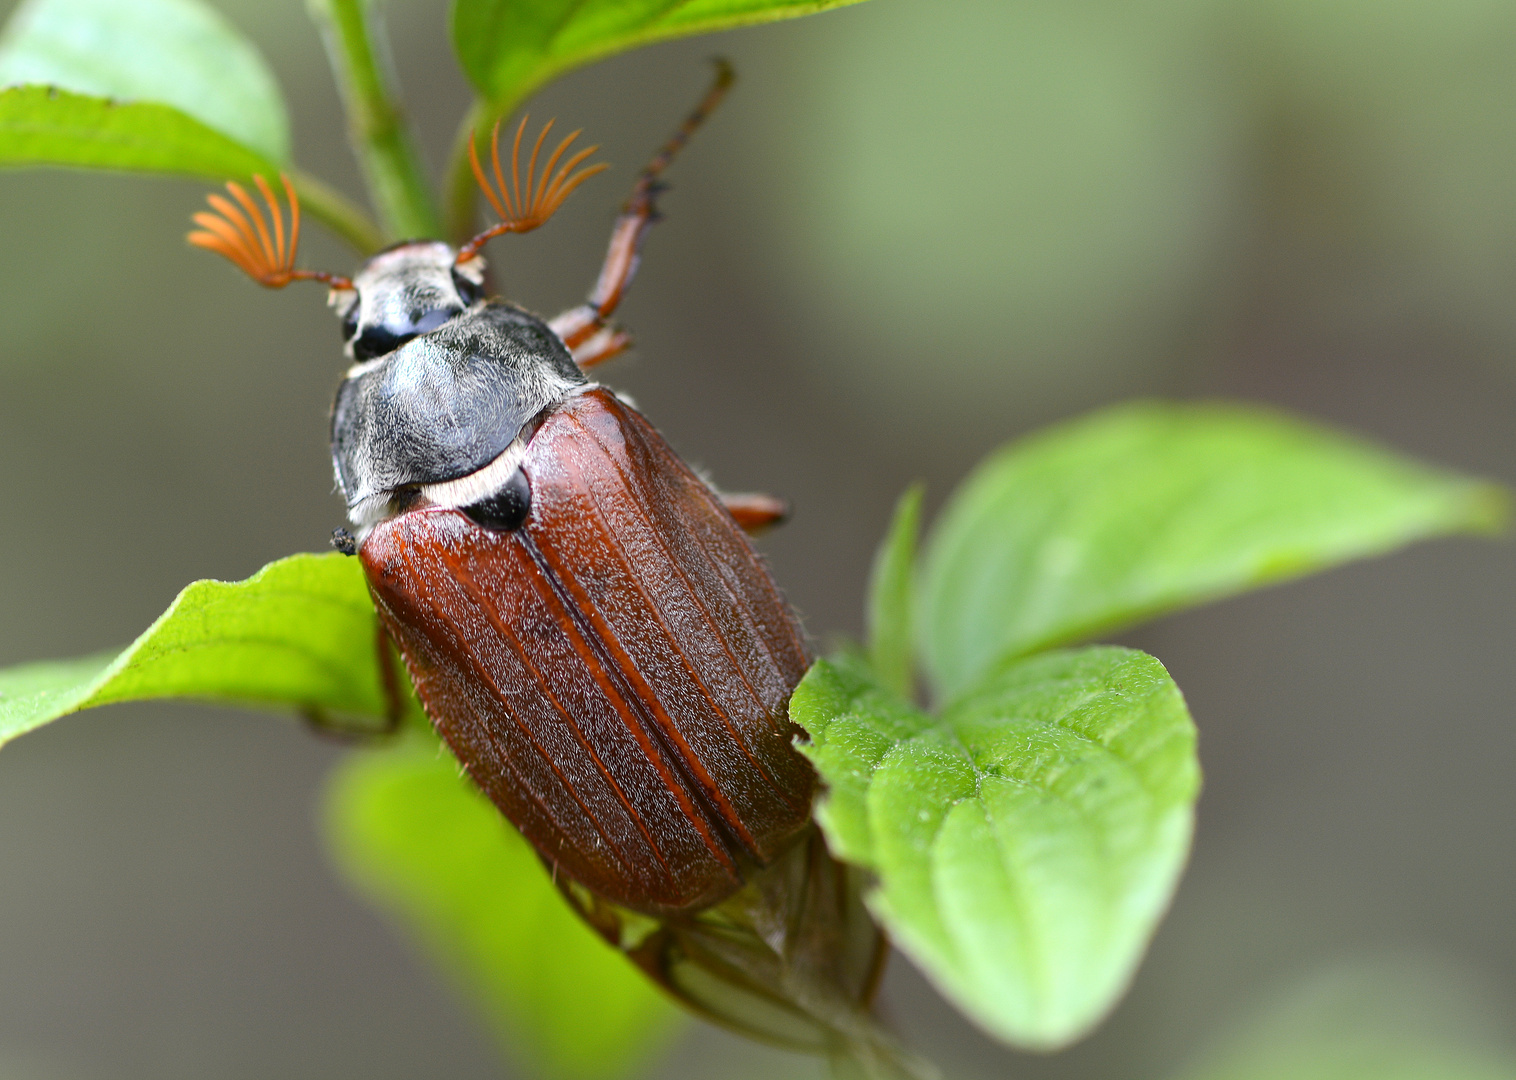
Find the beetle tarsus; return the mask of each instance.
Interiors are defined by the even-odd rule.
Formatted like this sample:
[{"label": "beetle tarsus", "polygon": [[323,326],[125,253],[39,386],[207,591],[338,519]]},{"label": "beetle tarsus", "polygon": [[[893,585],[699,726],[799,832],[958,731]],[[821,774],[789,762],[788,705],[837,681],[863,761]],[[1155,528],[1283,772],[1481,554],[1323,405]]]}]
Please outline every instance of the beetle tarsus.
[{"label": "beetle tarsus", "polygon": [[350,556],[356,555],[357,550],[356,539],[346,528],[338,528],[333,531],[330,542],[332,547],[343,555]]},{"label": "beetle tarsus", "polygon": [[651,214],[653,198],[666,186],[659,182],[659,176],[724,97],[735,80],[735,72],[730,62],[723,58],[712,59],[716,69],[716,77],[706,95],[640,174],[632,196],[624,209],[625,213],[638,212],[644,204]]}]

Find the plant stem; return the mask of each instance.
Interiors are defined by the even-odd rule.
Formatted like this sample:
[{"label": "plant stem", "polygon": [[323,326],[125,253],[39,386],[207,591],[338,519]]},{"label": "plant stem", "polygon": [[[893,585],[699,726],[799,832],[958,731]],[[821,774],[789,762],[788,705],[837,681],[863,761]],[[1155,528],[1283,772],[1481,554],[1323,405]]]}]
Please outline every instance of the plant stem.
[{"label": "plant stem", "polygon": [[849,1048],[840,1048],[829,1057],[830,1070],[834,1080],[942,1080],[942,1074],[932,1063],[904,1052],[897,1046],[887,1043],[875,1043]]},{"label": "plant stem", "polygon": [[621,910],[566,878],[558,880],[560,892],[585,922],[661,987],[698,1016],[757,1040],[827,1057],[837,1080],[941,1080],[941,1073],[930,1063],[907,1052],[873,1014],[870,1003],[877,986],[888,944],[863,904],[864,874],[833,859],[818,830],[813,829],[733,896],[704,911],[659,922]]},{"label": "plant stem", "polygon": [[391,240],[440,236],[440,223],[434,198],[412,136],[388,77],[389,58],[377,12],[377,0],[308,0],[309,10],[320,28],[349,119],[350,137],[366,179],[386,237]]},{"label": "plant stem", "polygon": [[475,233],[475,210],[477,195],[477,186],[470,167],[468,155],[469,144],[477,132],[486,130],[503,111],[490,106],[484,99],[479,97],[466,115],[455,137],[443,183],[444,202],[446,209],[446,238],[457,246],[465,242]]},{"label": "plant stem", "polygon": [[310,216],[316,218],[346,240],[365,256],[377,251],[383,244],[383,235],[368,213],[346,196],[318,178],[302,171],[293,169],[288,173],[303,207]]}]

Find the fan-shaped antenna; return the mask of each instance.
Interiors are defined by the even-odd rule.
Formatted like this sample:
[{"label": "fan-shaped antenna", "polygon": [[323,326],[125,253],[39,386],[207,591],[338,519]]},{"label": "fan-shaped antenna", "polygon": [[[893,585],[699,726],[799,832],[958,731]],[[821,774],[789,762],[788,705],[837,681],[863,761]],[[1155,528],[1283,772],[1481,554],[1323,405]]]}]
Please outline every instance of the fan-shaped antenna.
[{"label": "fan-shaped antenna", "polygon": [[599,148],[592,145],[575,153],[560,165],[560,160],[581,131],[576,130],[561,141],[548,158],[540,176],[536,173],[539,156],[554,121],[549,120],[536,139],[527,165],[525,191],[522,186],[519,157],[528,117],[523,116],[514,138],[511,153],[511,184],[507,185],[501,163],[499,140],[501,123],[497,121],[492,130],[491,145],[492,184],[480,161],[473,136],[469,142],[470,164],[477,182],[500,220],[497,224],[476,236],[460,249],[456,261],[463,263],[474,257],[488,240],[508,232],[527,232],[545,223],[575,189],[592,176],[609,167],[602,163],[574,171]]},{"label": "fan-shaped antenna", "polygon": [[203,211],[193,214],[193,221],[200,227],[187,235],[189,243],[224,256],[256,282],[270,288],[282,288],[296,280],[318,280],[335,289],[352,288],[351,280],[339,275],[293,268],[300,231],[300,210],[298,198],[288,177],[281,172],[280,178],[290,209],[290,225],[287,235],[283,217],[273,190],[261,174],[252,177],[268,209],[268,218],[245,188],[233,181],[227,181],[226,188],[234,202],[216,193],[207,195],[207,201],[215,213]]}]

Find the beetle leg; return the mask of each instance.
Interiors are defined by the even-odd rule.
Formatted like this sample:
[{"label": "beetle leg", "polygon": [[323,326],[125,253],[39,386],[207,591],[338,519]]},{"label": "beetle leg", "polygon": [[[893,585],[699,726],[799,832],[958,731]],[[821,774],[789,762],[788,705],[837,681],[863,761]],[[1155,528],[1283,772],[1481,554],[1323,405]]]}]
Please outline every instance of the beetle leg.
[{"label": "beetle leg", "polygon": [[718,493],[719,497],[738,525],[750,535],[758,533],[785,522],[789,515],[789,506],[785,501],[769,495],[756,493],[742,493],[734,494]]},{"label": "beetle leg", "polygon": [[548,324],[569,348],[575,351],[605,330],[607,320],[619,304],[636,273],[640,257],[640,248],[647,231],[659,219],[655,198],[665,188],[658,178],[682,147],[724,96],[734,79],[733,69],[726,61],[717,59],[717,77],[707,94],[639,176],[629,198],[615,224],[600,275],[586,302],[557,316]]},{"label": "beetle leg", "polygon": [[572,357],[580,368],[586,369],[615,357],[630,347],[632,343],[631,336],[624,331],[609,327],[605,327],[571,350]]},{"label": "beetle leg", "polygon": [[549,322],[550,327],[573,352],[606,329],[606,321],[618,306],[637,269],[641,244],[647,230],[657,219],[651,191],[640,202],[635,194],[614,227],[606,258],[596,285],[586,302],[559,315]]},{"label": "beetle leg", "polygon": [[400,679],[396,667],[397,647],[381,619],[376,618],[376,636],[375,643],[381,687],[385,703],[385,721],[381,733],[386,735],[398,732],[405,712],[405,702]]},{"label": "beetle leg", "polygon": [[376,633],[375,644],[381,691],[385,702],[385,714],[381,725],[364,724],[334,717],[320,706],[307,706],[301,710],[301,716],[316,734],[344,743],[356,743],[391,736],[398,732],[405,712],[405,702],[395,662],[395,648],[382,622],[376,619]]}]

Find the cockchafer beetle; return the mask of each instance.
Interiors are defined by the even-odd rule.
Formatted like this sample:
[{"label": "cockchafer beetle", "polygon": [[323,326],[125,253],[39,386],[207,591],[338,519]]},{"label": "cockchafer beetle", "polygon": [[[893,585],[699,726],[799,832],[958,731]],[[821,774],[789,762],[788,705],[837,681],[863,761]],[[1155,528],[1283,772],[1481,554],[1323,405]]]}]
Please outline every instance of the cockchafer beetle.
[{"label": "cockchafer beetle", "polygon": [[733,81],[730,66],[722,62],[708,95],[641,174],[614,227],[605,263],[587,302],[547,321],[502,300],[486,299],[482,246],[495,235],[533,230],[602,165],[581,167],[595,147],[565,157],[574,131],[536,169],[551,122],[536,139],[521,186],[519,158],[526,119],[516,131],[507,186],[496,127],[491,141],[493,184],[470,146],[475,177],[501,220],[459,249],[430,239],[404,242],[373,256],[352,278],[294,269],[300,206],[286,178],[289,234],[270,184],[256,177],[272,223],[243,187],[227,184],[234,202],[213,194],[189,241],[222,254],[266,287],[310,278],[328,284],[352,364],[337,394],[331,430],[335,471],[355,532],[338,531],[338,546],[358,555],[383,625],[398,645],[428,716],[477,784],[554,868],[615,903],[656,916],[691,911],[719,901],[783,852],[808,822],[815,775],[793,747],[786,703],[810,661],[801,628],[743,531],[775,521],[783,506],[763,496],[724,497],[694,473],[634,409],[586,376],[585,370],[628,348],[629,337],[607,323],[637,269],[641,241],[655,220],[660,174]]}]

